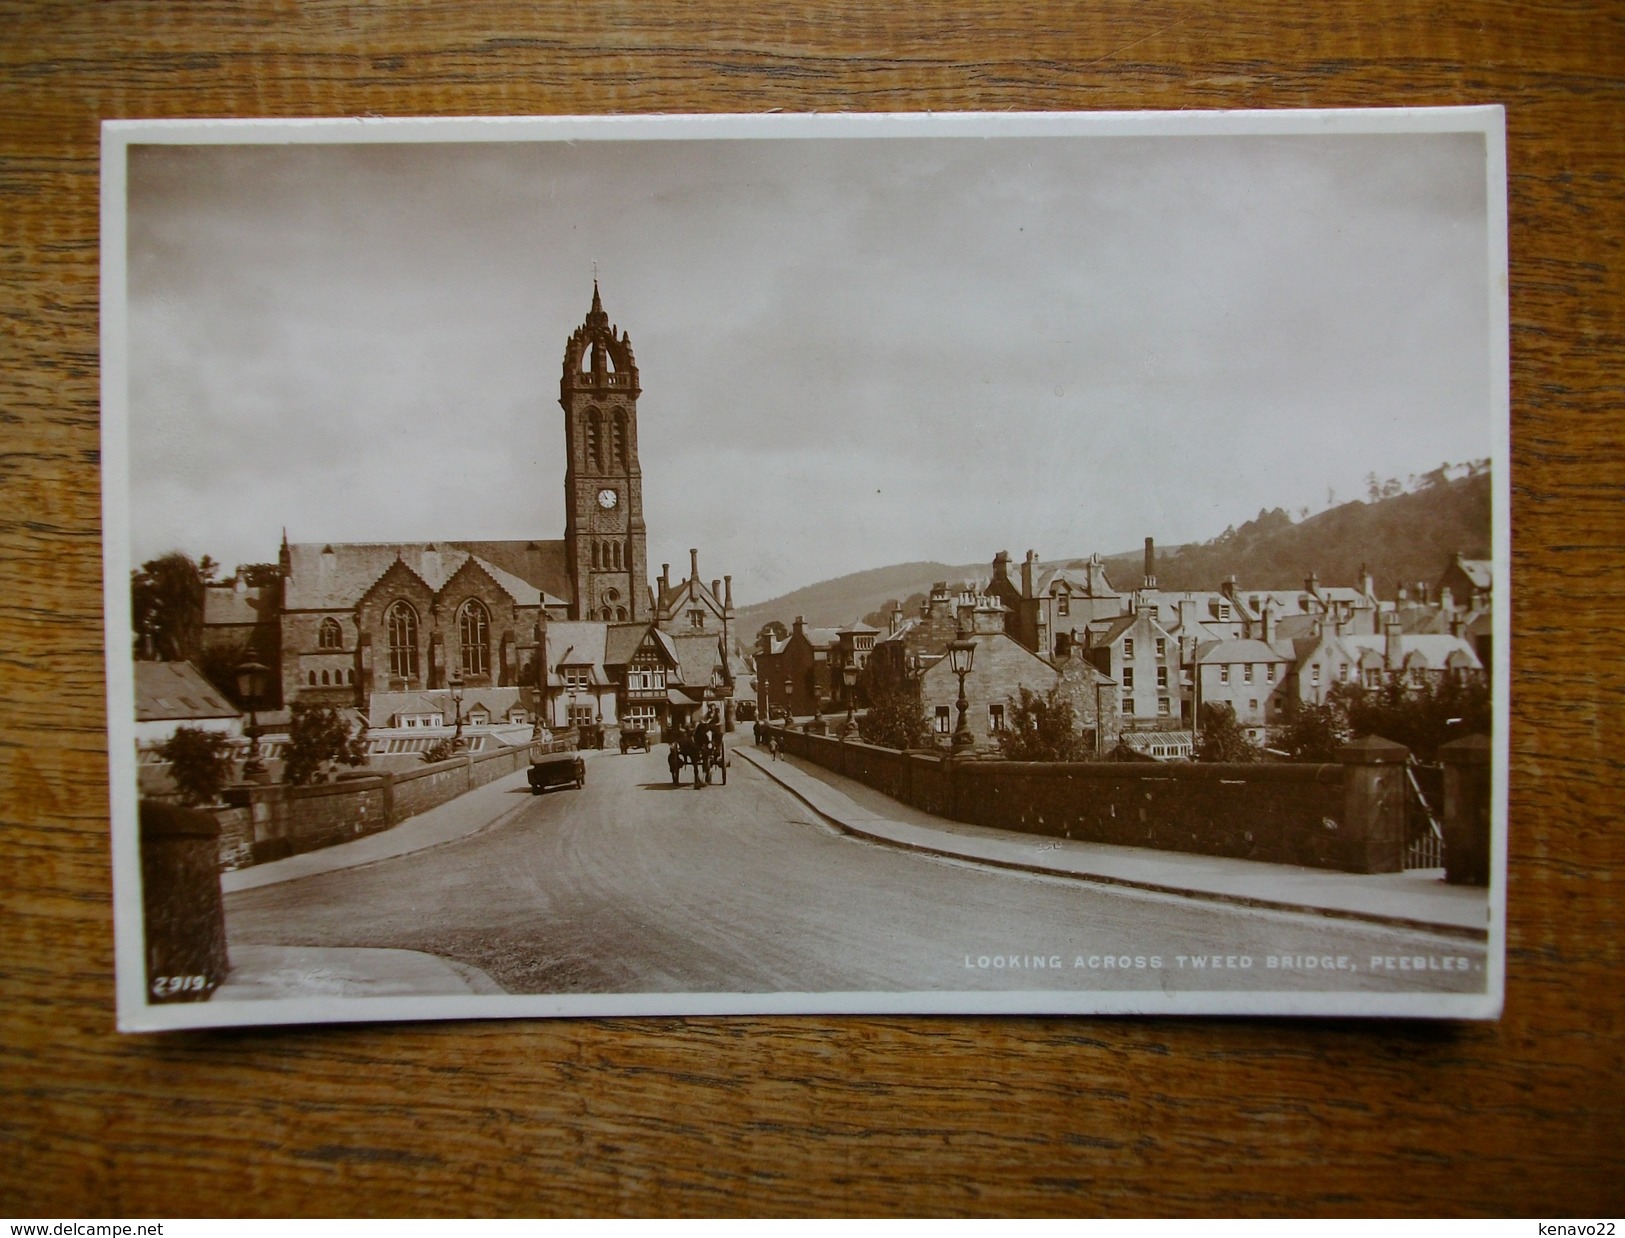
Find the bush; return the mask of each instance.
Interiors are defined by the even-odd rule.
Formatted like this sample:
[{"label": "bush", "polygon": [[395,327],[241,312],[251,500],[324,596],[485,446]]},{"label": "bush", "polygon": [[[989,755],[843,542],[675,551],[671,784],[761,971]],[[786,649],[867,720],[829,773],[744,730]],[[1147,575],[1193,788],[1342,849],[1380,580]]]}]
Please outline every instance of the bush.
[{"label": "bush", "polygon": [[1259,761],[1263,755],[1260,748],[1249,739],[1239,723],[1234,707],[1226,702],[1208,702],[1201,707],[1201,733],[1195,759],[1202,762],[1227,763],[1247,763]]},{"label": "bush", "polygon": [[1059,685],[1054,685],[1042,696],[1025,687],[1019,688],[1019,696],[1010,698],[1011,716],[1008,729],[999,734],[1001,752],[1006,759],[1021,761],[1085,761],[1092,755],[1091,746],[1077,728],[1074,707]]},{"label": "bush", "polygon": [[292,707],[288,746],[283,760],[287,783],[298,785],[326,781],[332,764],[342,763],[354,767],[367,763],[365,732],[352,735],[349,725],[336,710],[297,702]]},{"label": "bush", "polygon": [[182,803],[191,806],[214,803],[233,771],[230,742],[221,734],[192,727],[181,726],[157,750],[160,756],[170,763],[172,779]]},{"label": "bush", "polygon": [[455,747],[451,738],[441,738],[421,753],[421,760],[425,763],[433,763],[447,760],[455,755]]}]

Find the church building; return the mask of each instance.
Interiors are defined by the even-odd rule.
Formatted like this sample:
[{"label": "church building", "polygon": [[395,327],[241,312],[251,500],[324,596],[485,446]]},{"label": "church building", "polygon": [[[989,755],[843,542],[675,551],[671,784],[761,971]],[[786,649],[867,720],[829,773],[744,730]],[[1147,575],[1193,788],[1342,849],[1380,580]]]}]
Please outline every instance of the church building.
[{"label": "church building", "polygon": [[691,551],[690,578],[673,583],[665,566],[657,590],[650,588],[638,442],[639,373],[628,334],[610,323],[595,280],[591,308],[565,345],[559,393],[564,422],[566,519],[563,539],[408,543],[289,543],[284,536],[274,578],[211,585],[206,592],[204,646],[211,666],[251,656],[275,668],[283,707],[299,701],[357,711],[372,728],[443,729],[454,719],[543,726],[660,726],[692,718],[708,701],[722,703],[731,719],[729,654],[734,614],[730,577],[706,585],[699,579],[698,550]]}]

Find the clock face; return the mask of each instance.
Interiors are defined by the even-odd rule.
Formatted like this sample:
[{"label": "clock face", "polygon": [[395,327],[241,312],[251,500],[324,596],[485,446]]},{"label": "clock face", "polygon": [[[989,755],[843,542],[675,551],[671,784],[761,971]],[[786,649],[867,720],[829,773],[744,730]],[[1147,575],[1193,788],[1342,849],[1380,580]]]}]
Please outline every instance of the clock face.
[{"label": "clock face", "polygon": [[615,508],[618,501],[618,494],[613,488],[603,488],[598,491],[597,500],[601,508],[608,510]]}]

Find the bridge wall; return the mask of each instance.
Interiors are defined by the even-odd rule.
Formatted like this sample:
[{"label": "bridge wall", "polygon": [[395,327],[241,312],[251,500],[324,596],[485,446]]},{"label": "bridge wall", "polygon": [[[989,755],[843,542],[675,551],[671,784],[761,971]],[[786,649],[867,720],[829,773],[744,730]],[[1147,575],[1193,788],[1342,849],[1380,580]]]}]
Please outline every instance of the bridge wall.
[{"label": "bridge wall", "polygon": [[782,751],[853,779],[906,804],[951,820],[1044,836],[1350,871],[1397,871],[1402,863],[1404,796],[1395,794],[1396,770],[1400,779],[1405,750],[1394,745],[1356,751],[1340,764],[1028,763],[897,751],[777,727]]}]

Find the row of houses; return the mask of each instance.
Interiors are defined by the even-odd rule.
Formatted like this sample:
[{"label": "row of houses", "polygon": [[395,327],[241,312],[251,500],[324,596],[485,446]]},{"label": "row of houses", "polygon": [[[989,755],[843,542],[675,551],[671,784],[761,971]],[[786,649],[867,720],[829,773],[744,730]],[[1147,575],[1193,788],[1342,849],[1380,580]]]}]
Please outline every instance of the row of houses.
[{"label": "row of houses", "polygon": [[1491,652],[1491,564],[1456,555],[1438,582],[1392,600],[1379,599],[1367,572],[1355,586],[1328,586],[1311,574],[1299,590],[1243,590],[1233,577],[1213,591],[1160,591],[1152,571],[1153,548],[1148,541],[1144,580],[1131,592],[1114,588],[1098,556],[1080,565],[1043,566],[1031,551],[1016,575],[1006,552],[995,557],[987,581],[955,589],[937,581],[915,616],[894,608],[885,632],[861,622],[838,628],[811,627],[798,617],[783,638],[764,633],[756,652],[756,697],[762,710],[781,708],[796,716],[865,707],[867,685],[881,681],[917,683],[927,718],[937,735],[948,735],[957,725],[958,679],[945,660],[949,643],[962,633],[976,644],[971,671],[966,679],[967,721],[979,744],[994,744],[1022,687],[1042,694],[1057,686],[1069,700],[1082,730],[1104,749],[1120,743],[1158,758],[1188,756],[1194,744],[1193,723],[1205,703],[1230,705],[1253,739],[1262,740],[1306,704],[1320,703],[1337,683],[1379,684],[1396,671],[1422,681],[1429,677],[1478,678],[1486,674]]}]

